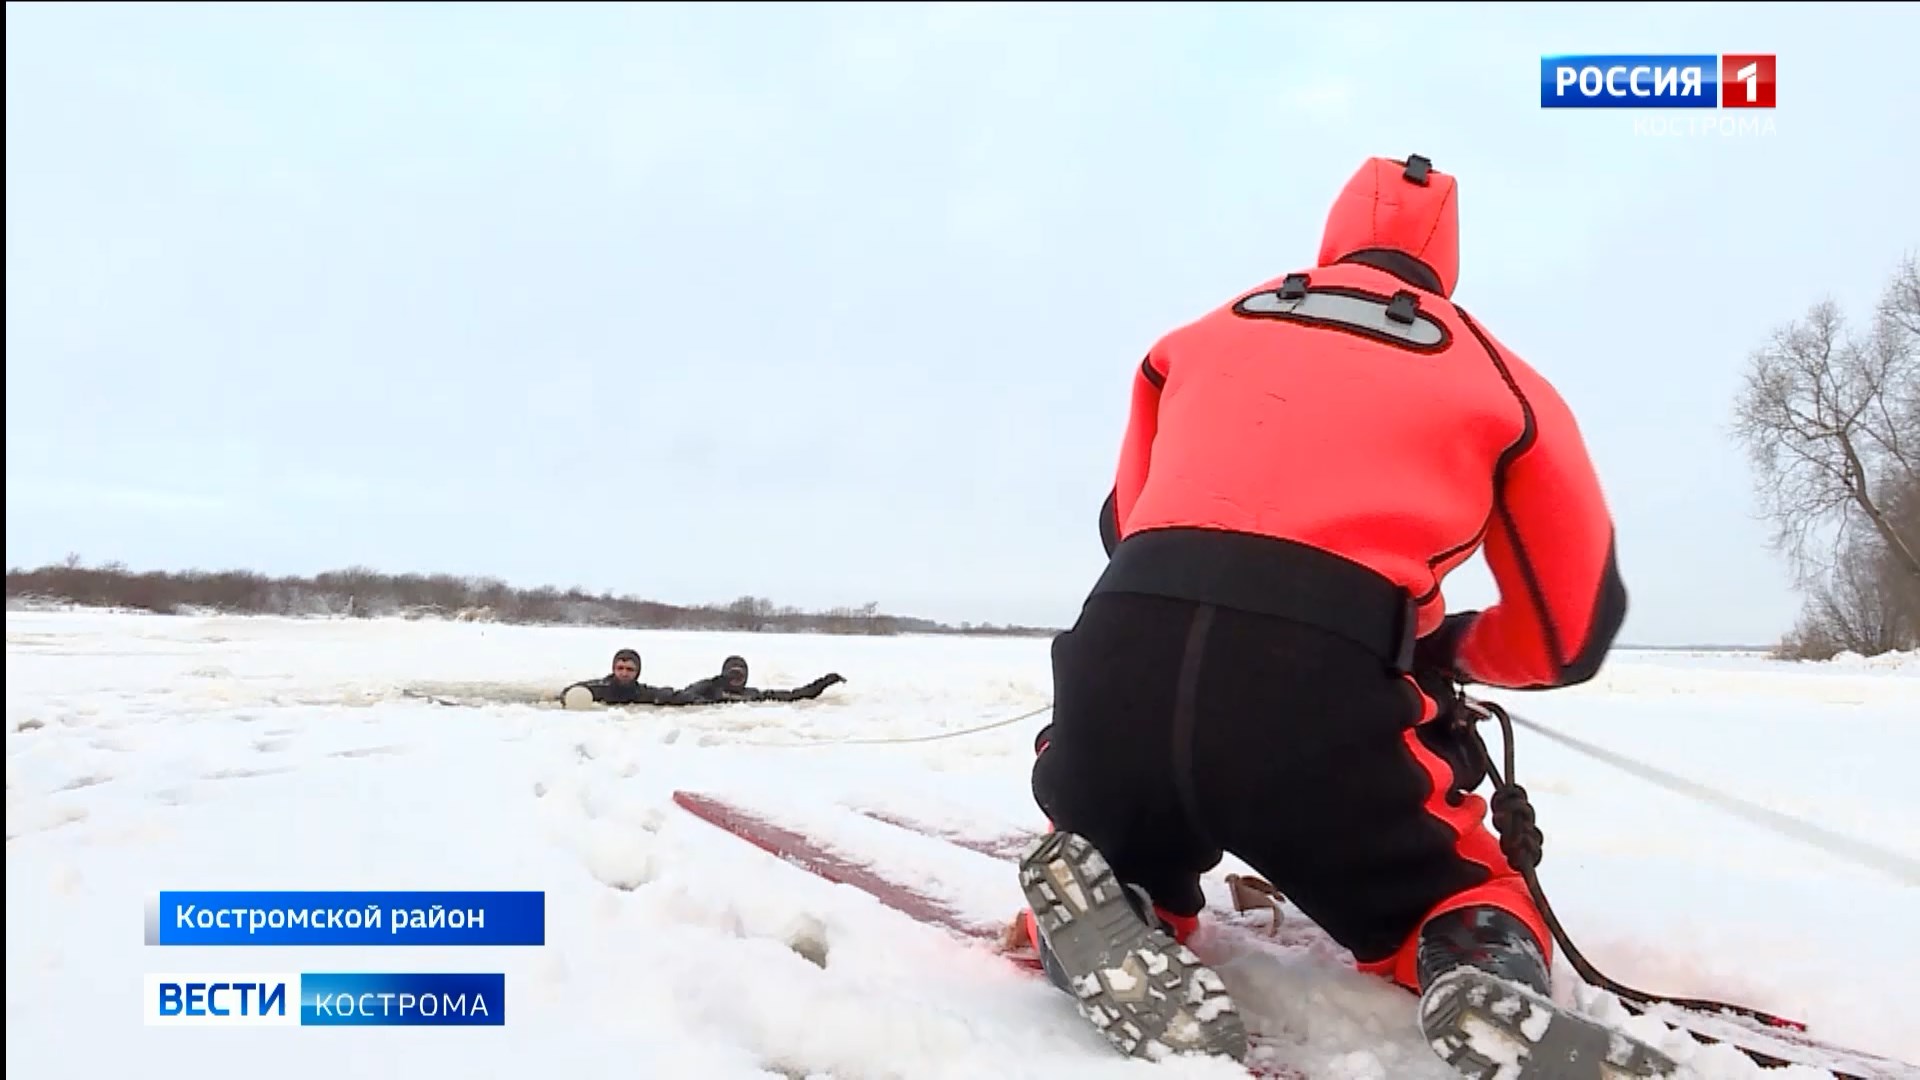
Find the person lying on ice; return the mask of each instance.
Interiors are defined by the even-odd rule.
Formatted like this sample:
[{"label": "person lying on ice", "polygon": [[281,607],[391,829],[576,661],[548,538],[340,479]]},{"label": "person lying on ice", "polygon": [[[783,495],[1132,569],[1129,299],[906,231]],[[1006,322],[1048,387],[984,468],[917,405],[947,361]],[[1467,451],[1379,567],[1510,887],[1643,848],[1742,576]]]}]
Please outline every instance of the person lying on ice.
[{"label": "person lying on ice", "polygon": [[830,673],[799,688],[782,690],[764,690],[748,686],[748,664],[740,656],[728,656],[723,663],[721,673],[690,685],[678,691],[667,704],[679,705],[745,702],[810,700],[816,698],[828,688],[846,680],[836,673]]},{"label": "person lying on ice", "polygon": [[570,704],[568,694],[577,689],[585,689],[594,703],[619,705],[634,704],[664,705],[670,703],[676,692],[673,688],[652,686],[638,682],[641,666],[641,657],[635,649],[623,648],[615,652],[610,674],[600,678],[576,683],[563,689],[560,696],[563,703]]},{"label": "person lying on ice", "polygon": [[[1367,159],[1334,200],[1314,267],[1263,284],[1159,339],[1136,369],[1114,488],[1100,516],[1109,559],[1073,627],[1052,642],[1055,715],[1036,743],[1031,792],[1051,825],[1020,863],[1024,929],[1055,982],[1123,1053],[1204,1052],[1245,1059],[1246,1028],[1222,982],[1186,948],[1204,905],[1200,878],[1230,852],[1280,889],[1368,970],[1420,995],[1417,1020],[1428,1044],[1464,1076],[1516,1079],[1670,1076],[1675,1065],[1652,1048],[1550,1004],[1548,929],[1470,792],[1483,780],[1427,689],[1450,699],[1455,683],[1536,689],[1579,684],[1596,674],[1626,614],[1609,510],[1573,414],[1552,385],[1451,301],[1458,272],[1457,181],[1421,157]],[[1446,615],[1441,580],[1483,547],[1500,596],[1487,610]]]}]

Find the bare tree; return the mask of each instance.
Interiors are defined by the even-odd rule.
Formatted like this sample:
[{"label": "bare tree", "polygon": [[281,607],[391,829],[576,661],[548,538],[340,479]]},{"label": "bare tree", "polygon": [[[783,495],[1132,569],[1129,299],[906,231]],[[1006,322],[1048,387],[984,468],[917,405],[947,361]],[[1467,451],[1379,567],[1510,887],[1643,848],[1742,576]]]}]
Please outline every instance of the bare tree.
[{"label": "bare tree", "polygon": [[1863,528],[1873,533],[1901,571],[1920,581],[1920,546],[1896,528],[1888,513],[1887,491],[1905,488],[1920,478],[1920,265],[1909,255],[1895,274],[1864,338],[1852,334],[1831,299],[1813,305],[1805,321],[1776,331],[1768,345],[1755,352],[1736,411],[1735,432],[1746,446],[1778,545],[1789,558],[1800,583],[1809,586],[1870,549],[1854,535]]},{"label": "bare tree", "polygon": [[[1877,596],[1897,613],[1893,623],[1894,648],[1920,646],[1920,578],[1909,573],[1897,549],[1888,546],[1881,548],[1876,566]],[[1897,536],[1901,538],[1906,550],[1920,549],[1920,476],[1909,476],[1904,484],[1896,485],[1889,494],[1887,515]]]},{"label": "bare tree", "polygon": [[1888,549],[1871,533],[1862,532],[1849,542],[1845,557],[1825,579],[1810,589],[1802,616],[1779,650],[1785,656],[1801,659],[1825,659],[1846,651],[1872,656],[1903,648],[1916,642],[1913,590],[1899,588],[1900,582],[1888,583],[1890,561],[1884,557]]},{"label": "bare tree", "polygon": [[744,631],[761,632],[773,618],[777,608],[771,600],[750,595],[738,598],[726,607],[726,612],[731,628]]}]

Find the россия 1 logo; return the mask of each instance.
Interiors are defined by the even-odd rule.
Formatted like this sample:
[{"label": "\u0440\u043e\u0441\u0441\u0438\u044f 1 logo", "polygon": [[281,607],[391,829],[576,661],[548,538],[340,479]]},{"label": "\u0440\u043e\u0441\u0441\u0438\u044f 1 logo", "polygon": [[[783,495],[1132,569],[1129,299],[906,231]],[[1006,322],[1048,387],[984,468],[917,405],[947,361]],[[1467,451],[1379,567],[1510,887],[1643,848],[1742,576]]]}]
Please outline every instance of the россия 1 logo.
[{"label": "\u0440\u043e\u0441\u0441\u0438\u044f 1 logo", "polygon": [[1776,108],[1776,57],[1772,54],[1619,54],[1542,56],[1540,74],[1541,108],[1715,109]]}]

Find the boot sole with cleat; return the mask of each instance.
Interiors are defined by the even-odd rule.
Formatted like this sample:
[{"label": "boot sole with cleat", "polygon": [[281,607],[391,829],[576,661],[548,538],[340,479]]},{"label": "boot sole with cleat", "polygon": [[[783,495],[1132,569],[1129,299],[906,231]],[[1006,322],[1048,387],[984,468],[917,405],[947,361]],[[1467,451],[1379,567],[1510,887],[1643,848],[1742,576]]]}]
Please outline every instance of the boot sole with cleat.
[{"label": "boot sole with cleat", "polygon": [[1638,1040],[1561,1008],[1529,988],[1472,968],[1459,968],[1438,976],[1422,995],[1419,1008],[1420,1026],[1432,1049],[1465,1078],[1480,1080],[1645,1080],[1679,1076],[1678,1064]]},{"label": "boot sole with cleat", "polygon": [[1249,1048],[1244,1024],[1218,975],[1165,931],[1148,923],[1134,908],[1103,856],[1084,837],[1057,832],[1040,837],[1022,860],[1018,877],[1048,951],[1067,981],[1079,1012],[1125,1055],[1152,1060],[1188,1053],[1220,1055],[1244,1062]]}]

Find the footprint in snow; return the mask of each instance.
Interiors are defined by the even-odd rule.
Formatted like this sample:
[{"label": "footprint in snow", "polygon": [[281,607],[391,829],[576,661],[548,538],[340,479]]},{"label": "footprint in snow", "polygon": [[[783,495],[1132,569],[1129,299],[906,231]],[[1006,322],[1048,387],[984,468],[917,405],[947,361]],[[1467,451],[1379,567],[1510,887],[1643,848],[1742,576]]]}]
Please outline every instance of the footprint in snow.
[{"label": "footprint in snow", "polygon": [[224,769],[203,775],[201,779],[210,781],[214,780],[258,778],[283,773],[293,772],[292,768],[282,767],[272,767],[257,769]]},{"label": "footprint in snow", "polygon": [[10,825],[5,838],[10,842],[30,834],[40,832],[48,832],[87,820],[89,812],[85,807],[76,805],[68,805],[55,808],[51,816],[53,820],[41,826],[15,829]]},{"label": "footprint in snow", "polygon": [[400,746],[387,745],[345,750],[332,752],[327,756],[339,758],[363,758],[377,756],[397,755],[405,752],[405,748]]},{"label": "footprint in snow", "polygon": [[811,914],[801,916],[799,924],[787,938],[786,943],[795,953],[822,969],[827,967],[829,944],[827,929],[825,923]]}]

